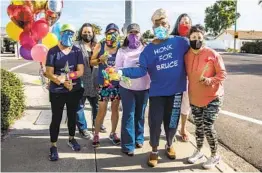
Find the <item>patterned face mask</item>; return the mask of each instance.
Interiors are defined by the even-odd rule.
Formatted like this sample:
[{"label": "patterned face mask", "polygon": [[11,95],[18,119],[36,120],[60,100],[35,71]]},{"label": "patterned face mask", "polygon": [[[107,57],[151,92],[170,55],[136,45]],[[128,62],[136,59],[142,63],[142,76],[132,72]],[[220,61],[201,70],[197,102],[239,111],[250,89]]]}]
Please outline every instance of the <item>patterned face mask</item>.
[{"label": "patterned face mask", "polygon": [[61,44],[66,47],[70,47],[73,46],[73,40],[74,32],[67,30],[63,32],[61,36]]},{"label": "patterned face mask", "polygon": [[154,28],[154,33],[157,38],[158,39],[163,40],[167,38],[168,36],[168,32],[167,28],[163,27],[164,26],[161,26]]},{"label": "patterned face mask", "polygon": [[110,33],[106,34],[106,38],[105,42],[106,40],[106,45],[109,47],[115,48],[115,46],[116,48],[119,40],[119,36],[117,32],[112,32],[114,33]]}]

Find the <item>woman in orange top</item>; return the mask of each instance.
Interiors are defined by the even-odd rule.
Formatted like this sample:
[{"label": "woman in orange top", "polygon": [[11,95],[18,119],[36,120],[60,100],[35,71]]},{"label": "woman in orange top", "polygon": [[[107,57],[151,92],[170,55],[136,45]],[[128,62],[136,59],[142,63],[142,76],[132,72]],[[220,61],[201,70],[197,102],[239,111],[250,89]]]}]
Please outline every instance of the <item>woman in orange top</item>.
[{"label": "woman in orange top", "polygon": [[211,157],[203,165],[204,168],[209,169],[214,167],[220,162],[220,158],[217,154],[217,137],[216,132],[214,128],[214,123],[218,115],[218,113],[222,104],[223,96],[224,95],[223,82],[226,77],[226,72],[223,60],[221,56],[215,51],[203,45],[204,35],[204,28],[200,25],[196,25],[191,28],[189,33],[190,43],[191,48],[185,56],[186,69],[189,81],[189,98],[196,128],[196,135],[197,149],[192,156],[188,158],[188,162],[194,163],[198,160],[204,156],[200,151],[203,145],[204,137],[206,136],[208,142],[211,150]]}]

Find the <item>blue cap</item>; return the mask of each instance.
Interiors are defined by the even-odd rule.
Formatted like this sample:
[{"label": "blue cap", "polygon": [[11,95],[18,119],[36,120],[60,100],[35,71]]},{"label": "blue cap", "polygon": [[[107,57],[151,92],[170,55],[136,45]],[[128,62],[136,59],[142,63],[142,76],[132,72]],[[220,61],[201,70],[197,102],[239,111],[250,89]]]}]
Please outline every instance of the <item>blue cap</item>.
[{"label": "blue cap", "polygon": [[111,23],[107,25],[106,29],[106,33],[110,30],[112,29],[118,31],[119,33],[119,29],[117,25],[113,23]]}]

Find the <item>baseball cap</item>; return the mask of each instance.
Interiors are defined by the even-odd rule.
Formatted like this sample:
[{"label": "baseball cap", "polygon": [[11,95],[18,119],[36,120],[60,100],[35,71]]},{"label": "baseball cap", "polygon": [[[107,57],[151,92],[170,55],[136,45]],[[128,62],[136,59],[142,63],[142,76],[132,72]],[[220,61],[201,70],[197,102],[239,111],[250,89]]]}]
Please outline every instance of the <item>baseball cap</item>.
[{"label": "baseball cap", "polygon": [[69,24],[64,24],[63,26],[62,24],[61,31],[62,32],[63,32],[67,30],[69,30],[75,32],[76,32],[75,27],[73,25]]},{"label": "baseball cap", "polygon": [[163,19],[167,19],[168,17],[166,11],[164,9],[160,8],[161,9],[156,10],[153,14],[151,18],[152,21],[155,25],[155,21],[158,20]]},{"label": "baseball cap", "polygon": [[131,31],[135,31],[140,32],[140,26],[138,24],[134,23],[133,23],[129,25],[128,25],[127,29],[127,33],[129,33]]},{"label": "baseball cap", "polygon": [[106,29],[106,33],[110,30],[112,29],[118,31],[119,33],[119,29],[117,25],[113,23],[111,23],[107,25]]}]

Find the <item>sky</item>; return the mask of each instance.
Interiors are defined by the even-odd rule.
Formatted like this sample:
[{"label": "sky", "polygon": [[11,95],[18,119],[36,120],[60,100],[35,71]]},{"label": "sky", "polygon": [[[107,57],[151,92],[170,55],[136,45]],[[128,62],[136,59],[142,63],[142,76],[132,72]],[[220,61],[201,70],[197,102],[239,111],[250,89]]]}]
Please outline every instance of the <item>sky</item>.
[{"label": "sky", "polygon": [[[106,25],[112,22],[116,23],[121,30],[125,21],[125,0],[85,0],[77,1],[64,0],[64,6],[62,10],[62,14],[59,20],[60,23],[68,23],[73,24],[76,28],[80,28],[83,23],[87,22],[96,24],[102,27],[104,32]],[[133,21],[139,24],[141,28],[142,32],[152,28],[151,17],[153,13],[156,9],[161,8],[167,10],[171,27],[172,29],[178,16],[182,13],[188,13],[192,19],[194,25],[199,23],[204,25],[205,9],[209,6],[215,3],[215,0],[153,0],[133,0],[133,5],[134,9],[133,16]],[[262,6],[258,6],[258,0],[238,0],[238,11],[241,15],[237,22],[237,30],[251,30],[262,31]],[[5,27],[10,20],[7,14],[6,10],[11,1],[1,0],[1,27]]]}]

